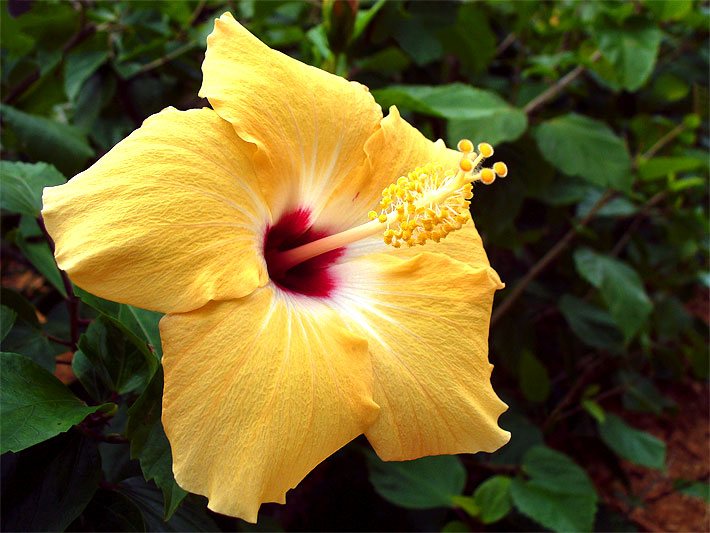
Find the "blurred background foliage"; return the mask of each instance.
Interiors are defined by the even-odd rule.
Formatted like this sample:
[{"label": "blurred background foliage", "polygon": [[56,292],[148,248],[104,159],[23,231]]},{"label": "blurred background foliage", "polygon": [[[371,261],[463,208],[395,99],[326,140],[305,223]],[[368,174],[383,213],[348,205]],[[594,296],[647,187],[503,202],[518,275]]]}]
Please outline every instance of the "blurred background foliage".
[{"label": "blurred background foliage", "polygon": [[[2,114],[2,370],[2,530],[158,531],[277,530],[563,531],[708,530],[708,125],[708,5],[694,0],[409,2],[352,0],[317,2],[180,0],[127,2],[3,0],[0,13]],[[360,439],[325,461],[289,496],[287,506],[265,505],[256,527],[206,511],[205,499],[183,492],[172,479],[170,449],[160,424],[161,370],[157,314],[99,299],[72,286],[57,268],[39,216],[42,187],[61,183],[91,164],[150,115],[169,105],[182,109],[208,105],[197,97],[206,38],[216,17],[228,9],[265,43],[305,62],[367,84],[383,108],[394,104],[427,135],[453,144],[462,137],[491,142],[510,167],[510,177],[477,191],[471,208],[493,264],[508,286],[496,296],[491,339],[494,385],[511,408],[500,421],[512,434],[512,441],[498,453],[427,458],[407,463],[382,463]]]}]

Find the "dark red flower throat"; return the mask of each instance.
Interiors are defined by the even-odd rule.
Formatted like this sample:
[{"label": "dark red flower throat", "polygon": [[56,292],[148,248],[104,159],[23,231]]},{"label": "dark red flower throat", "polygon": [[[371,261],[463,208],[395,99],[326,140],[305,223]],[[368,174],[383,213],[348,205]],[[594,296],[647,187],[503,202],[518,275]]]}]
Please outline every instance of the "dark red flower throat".
[{"label": "dark red flower throat", "polygon": [[344,252],[344,248],[340,248],[324,253],[285,270],[281,260],[281,252],[300,246],[327,236],[332,233],[319,229],[315,229],[310,225],[311,214],[309,210],[299,209],[283,215],[274,225],[267,228],[264,239],[264,255],[270,278],[280,287],[289,292],[316,297],[329,297],[337,287],[337,280],[330,268]]}]

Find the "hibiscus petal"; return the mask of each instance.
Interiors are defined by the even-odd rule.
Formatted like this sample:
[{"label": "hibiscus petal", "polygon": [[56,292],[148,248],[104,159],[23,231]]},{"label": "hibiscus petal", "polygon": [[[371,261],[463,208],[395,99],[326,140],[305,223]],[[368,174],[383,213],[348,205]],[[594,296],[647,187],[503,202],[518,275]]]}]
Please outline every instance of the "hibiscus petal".
[{"label": "hibiscus petal", "polygon": [[161,336],[164,348],[165,387],[163,401],[163,424],[172,447],[176,480],[184,489],[208,496],[210,509],[255,522],[260,504],[273,501],[283,503],[286,491],[302,480],[316,465],[366,429],[377,415],[378,407],[372,400],[372,370],[365,340],[347,331],[337,314],[320,302],[306,298],[294,298],[268,285],[239,300],[211,303],[201,309],[185,314],[169,315],[161,321]]},{"label": "hibiscus petal", "polygon": [[200,307],[209,300],[242,297],[269,280],[262,255],[263,235],[270,218],[255,181],[248,144],[238,138],[231,127],[212,110],[202,109],[183,112],[170,108],[147,119],[144,124],[91,167],[64,185],[44,189],[42,212],[46,226],[56,245],[55,255],[59,265],[79,287],[104,298],[162,312],[188,311]]},{"label": "hibiscus petal", "polygon": [[348,278],[350,268],[347,264],[357,258],[372,254],[382,253],[402,258],[409,258],[424,252],[438,253],[473,266],[489,266],[489,262],[480,236],[474,223],[470,220],[459,229],[448,234],[446,238],[437,243],[432,241],[427,242],[424,247],[419,246],[395,248],[390,245],[386,245],[381,235],[376,235],[347,246],[345,255],[339,262],[343,267],[333,271],[338,273],[339,278]]},{"label": "hibiscus petal", "polygon": [[375,400],[381,408],[380,415],[366,434],[379,456],[386,460],[406,460],[428,455],[494,451],[508,441],[510,434],[497,426],[497,418],[507,407],[495,394],[489,382],[492,368],[487,359],[489,323],[494,290],[502,287],[498,276],[489,266],[478,263],[475,267],[442,254],[425,252],[406,259],[384,254],[364,256],[339,268],[350,271],[349,283],[333,303],[357,332],[368,338],[375,379]]},{"label": "hibiscus petal", "polygon": [[214,31],[207,39],[207,51],[203,67],[203,83],[199,95],[207,98],[220,116],[233,124],[239,136],[257,146],[256,159],[264,178],[262,185],[276,219],[284,212],[300,208],[311,211],[316,220],[330,197],[336,195],[346,200],[346,205],[357,197],[359,191],[353,178],[365,161],[364,145],[371,134],[376,131],[382,115],[381,110],[365,87],[304,64],[266,46],[237,22],[229,12],[216,19]]}]

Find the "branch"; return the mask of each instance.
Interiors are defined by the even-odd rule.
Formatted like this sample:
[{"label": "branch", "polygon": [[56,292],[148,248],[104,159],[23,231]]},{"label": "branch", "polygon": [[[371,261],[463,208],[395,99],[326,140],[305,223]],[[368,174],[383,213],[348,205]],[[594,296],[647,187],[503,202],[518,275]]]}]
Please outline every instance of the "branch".
[{"label": "branch", "polygon": [[650,159],[659,151],[684,131],[686,127],[684,123],[681,123],[663,136],[650,148],[643,154],[641,156],[642,159]]},{"label": "branch", "polygon": [[497,56],[503,53],[509,47],[515,42],[516,38],[515,33],[510,32],[501,42],[496,49],[494,56]]},{"label": "branch", "polygon": [[159,58],[144,65],[130,77],[133,77],[144,74],[150,71],[160,67],[192,49],[198,45],[194,42],[190,42]]},{"label": "branch", "polygon": [[647,201],[636,215],[624,233],[613,248],[610,255],[614,257],[618,256],[627,244],[644,219],[653,207],[665,199],[669,192],[665,190],[656,194]]},{"label": "branch", "polygon": [[[23,79],[11,90],[7,94],[3,99],[3,103],[10,104],[20,97],[30,86],[40,79],[40,70],[36,69],[29,74]],[[79,31],[72,36],[62,47],[62,54],[65,54],[89,37],[95,33],[97,27],[92,24],[84,25],[82,21],[82,26]]]},{"label": "branch", "polygon": [[546,419],[542,426],[543,431],[546,431],[559,419],[562,412],[582,391],[585,385],[594,377],[597,372],[599,367],[605,362],[604,358],[599,357],[596,359],[592,359],[589,365],[578,378],[571,388],[567,392],[560,402],[556,406]]},{"label": "branch", "polygon": [[[535,111],[544,104],[553,99],[566,87],[582,74],[583,74],[587,67],[584,65],[578,65],[577,67],[561,78],[556,83],[532,100],[524,107],[523,111],[528,115]],[[590,62],[596,62],[601,56],[601,52],[598,50],[594,52],[590,58]]]},{"label": "branch", "polygon": [[568,247],[578,233],[578,229],[587,226],[591,221],[599,210],[605,205],[617,194],[611,190],[607,190],[594,205],[587,214],[577,225],[572,227],[568,231],[528,272],[515,287],[510,294],[495,310],[492,315],[491,321],[491,325],[497,323],[500,319],[523,293],[529,284]]}]

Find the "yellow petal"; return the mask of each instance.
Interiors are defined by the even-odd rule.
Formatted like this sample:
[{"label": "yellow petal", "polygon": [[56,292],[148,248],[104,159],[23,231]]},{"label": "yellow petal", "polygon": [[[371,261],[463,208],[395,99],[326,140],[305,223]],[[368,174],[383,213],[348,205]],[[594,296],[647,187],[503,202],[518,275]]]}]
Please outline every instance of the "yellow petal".
[{"label": "yellow petal", "polygon": [[219,115],[233,124],[238,136],[257,145],[256,159],[260,173],[271,175],[262,183],[275,218],[285,211],[301,207],[310,210],[315,221],[332,194],[352,201],[359,192],[351,180],[365,160],[364,144],[377,127],[382,115],[381,110],[365,87],[304,64],[269,48],[236,22],[230,13],[226,13],[216,20],[214,31],[207,39],[207,51],[203,67],[203,83],[199,95],[206,97]]},{"label": "yellow petal", "polygon": [[249,154],[250,147],[235,135],[231,126],[209,108],[182,112],[169,108],[147,119],[144,124],[91,167],[64,185],[44,189],[42,212],[47,229],[55,242],[57,263],[79,287],[104,298],[162,312],[188,311],[200,307],[209,300],[242,297],[267,282],[268,278],[261,252],[265,227],[269,222],[269,214],[256,184]]},{"label": "yellow petal", "polygon": [[[480,236],[474,223],[470,220],[459,229],[448,234],[446,238],[437,243],[429,240],[424,246],[419,246],[395,248],[385,244],[381,234],[359,241],[348,246],[346,255],[339,263],[345,265],[352,260],[373,254],[385,254],[401,258],[408,258],[413,257],[423,252],[442,254],[454,259],[468,264],[472,266],[489,266],[489,262]],[[337,270],[338,277],[348,279],[350,267],[345,266]]]},{"label": "yellow petal", "polygon": [[203,308],[186,314],[169,315],[161,321],[161,336],[164,348],[165,387],[163,401],[163,423],[172,448],[176,480],[186,490],[208,496],[210,509],[255,523],[260,504],[266,502],[284,502],[286,491],[294,486],[320,462],[366,429],[377,415],[378,407],[372,400],[372,371],[365,341],[347,331],[336,313],[316,300],[289,296],[269,285],[242,299],[209,304]]},{"label": "yellow petal", "polygon": [[462,155],[458,152],[447,148],[442,140],[432,142],[400,116],[397,108],[392,105],[387,116],[381,121],[379,130],[373,134],[366,144],[365,150],[367,154],[368,164],[360,177],[359,186],[361,192],[358,200],[362,205],[361,211],[376,210],[384,188],[397,181],[397,179],[430,162],[440,163],[445,169],[450,169],[454,172],[458,171],[458,165]]},{"label": "yellow petal", "polygon": [[437,243],[432,241],[428,242],[423,246],[418,246],[396,249],[389,246],[389,253],[398,257],[413,257],[423,252],[442,254],[452,259],[466,263],[473,267],[486,267],[490,266],[481,238],[474,223],[470,220],[459,229],[448,234],[446,238]]},{"label": "yellow petal", "polygon": [[351,283],[340,297],[337,305],[354,329],[368,339],[375,377],[375,400],[381,408],[379,417],[366,433],[379,456],[386,460],[406,460],[428,455],[494,451],[508,441],[509,434],[497,426],[497,418],[506,409],[489,384],[492,367],[488,361],[488,330],[494,290],[503,287],[497,274],[487,265],[472,266],[436,253],[420,253],[408,259],[382,254],[366,256],[350,262]]}]

